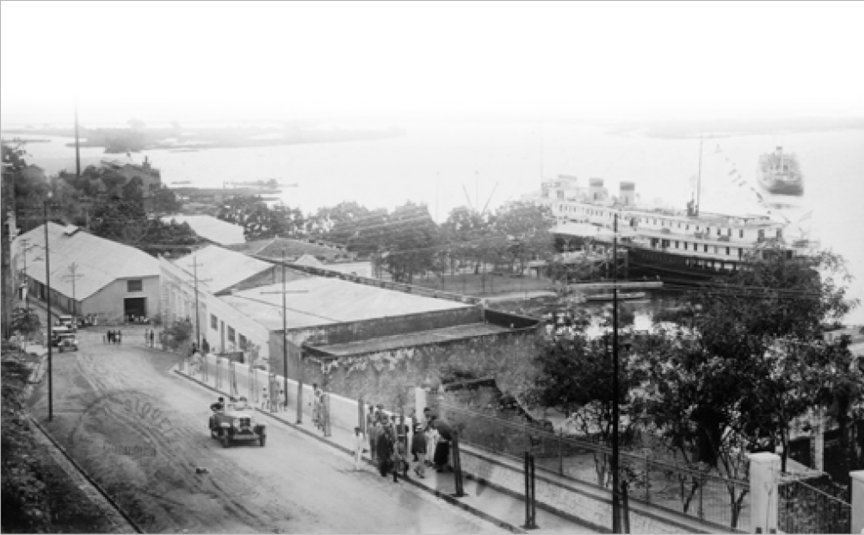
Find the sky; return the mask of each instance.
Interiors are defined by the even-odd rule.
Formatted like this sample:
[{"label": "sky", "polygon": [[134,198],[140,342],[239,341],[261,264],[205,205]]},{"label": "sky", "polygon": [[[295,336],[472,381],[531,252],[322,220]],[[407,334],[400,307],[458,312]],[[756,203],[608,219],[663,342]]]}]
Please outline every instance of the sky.
[{"label": "sky", "polygon": [[864,2],[380,2],[49,2],[1,1],[0,6],[0,102],[3,124],[68,122],[76,98],[80,113],[95,121],[123,123],[133,117],[148,121],[281,121],[317,117],[443,117],[460,115],[693,117],[759,114],[864,114],[864,73],[860,58],[864,45]]}]

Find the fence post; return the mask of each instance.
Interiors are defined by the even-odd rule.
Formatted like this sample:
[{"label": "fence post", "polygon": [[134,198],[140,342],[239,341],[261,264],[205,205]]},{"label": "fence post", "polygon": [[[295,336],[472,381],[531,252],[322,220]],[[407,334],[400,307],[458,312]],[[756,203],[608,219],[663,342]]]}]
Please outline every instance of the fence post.
[{"label": "fence post", "polygon": [[622,509],[621,513],[623,517],[623,523],[622,521],[623,531],[626,535],[630,533],[629,497],[629,487],[628,482],[625,480],[621,482],[622,498]]},{"label": "fence post", "polygon": [[650,504],[650,488],[651,484],[650,475],[650,458],[648,453],[646,451],[645,460],[645,501]]},{"label": "fence post", "polygon": [[563,475],[563,428],[560,430],[560,434],[558,438],[558,442],[559,464],[559,475]]},{"label": "fence post", "polygon": [[525,523],[523,527],[526,529],[535,529],[539,528],[536,524],[535,474],[534,455],[529,449],[524,452],[524,473],[525,495]]},{"label": "fence post", "polygon": [[864,532],[864,470],[850,472],[851,484],[850,500],[851,508],[851,533],[856,534]]},{"label": "fence post", "polygon": [[768,452],[749,454],[750,465],[749,472],[751,515],[751,528],[757,533],[769,533],[778,528],[778,512],[779,506],[778,487],[781,461],[778,455]]},{"label": "fence post", "polygon": [[463,476],[461,466],[461,455],[459,445],[459,431],[453,428],[452,435],[453,465],[454,474],[455,492],[454,497],[465,497],[463,486]]}]

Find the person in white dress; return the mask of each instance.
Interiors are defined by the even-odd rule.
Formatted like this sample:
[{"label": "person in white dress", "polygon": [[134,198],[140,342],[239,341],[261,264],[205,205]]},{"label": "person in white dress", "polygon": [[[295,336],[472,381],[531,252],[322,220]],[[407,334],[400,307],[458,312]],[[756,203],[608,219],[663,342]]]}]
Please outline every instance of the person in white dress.
[{"label": "person in white dress", "polygon": [[353,445],[354,463],[354,470],[357,471],[361,469],[361,463],[362,453],[364,449],[365,443],[365,437],[360,428],[361,427],[355,427],[355,432]]}]

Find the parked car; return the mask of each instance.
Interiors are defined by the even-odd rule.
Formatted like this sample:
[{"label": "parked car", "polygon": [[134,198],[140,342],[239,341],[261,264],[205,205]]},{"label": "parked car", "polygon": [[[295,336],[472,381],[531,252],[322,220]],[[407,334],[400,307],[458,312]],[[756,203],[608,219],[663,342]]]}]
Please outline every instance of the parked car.
[{"label": "parked car", "polygon": [[254,409],[248,403],[246,398],[231,399],[222,410],[214,409],[209,421],[208,426],[212,437],[219,439],[223,447],[227,448],[235,441],[258,441],[261,447],[265,446],[266,440],[266,426],[255,421],[253,417]]},{"label": "parked car", "polygon": [[56,326],[52,328],[52,336],[51,343],[53,347],[59,347],[60,342],[63,337],[70,336],[75,336],[75,330],[64,326]]},{"label": "parked car", "polygon": [[73,330],[77,330],[77,321],[70,315],[59,315],[56,325],[62,327]]},{"label": "parked car", "polygon": [[66,333],[59,336],[57,347],[58,347],[58,352],[62,353],[64,351],[78,351],[78,341],[76,335],[73,333]]}]

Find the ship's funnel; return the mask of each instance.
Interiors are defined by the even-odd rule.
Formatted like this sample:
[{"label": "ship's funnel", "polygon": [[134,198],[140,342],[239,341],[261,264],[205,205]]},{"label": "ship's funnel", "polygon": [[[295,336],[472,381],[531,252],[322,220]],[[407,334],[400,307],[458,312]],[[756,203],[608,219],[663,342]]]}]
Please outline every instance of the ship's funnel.
[{"label": "ship's funnel", "polygon": [[619,198],[619,202],[624,205],[631,205],[635,204],[635,182],[627,181],[620,182]]},{"label": "ship's funnel", "polygon": [[607,195],[607,191],[604,185],[604,180],[601,178],[590,178],[589,181],[589,194],[590,200],[596,201],[600,201],[605,200]]}]

